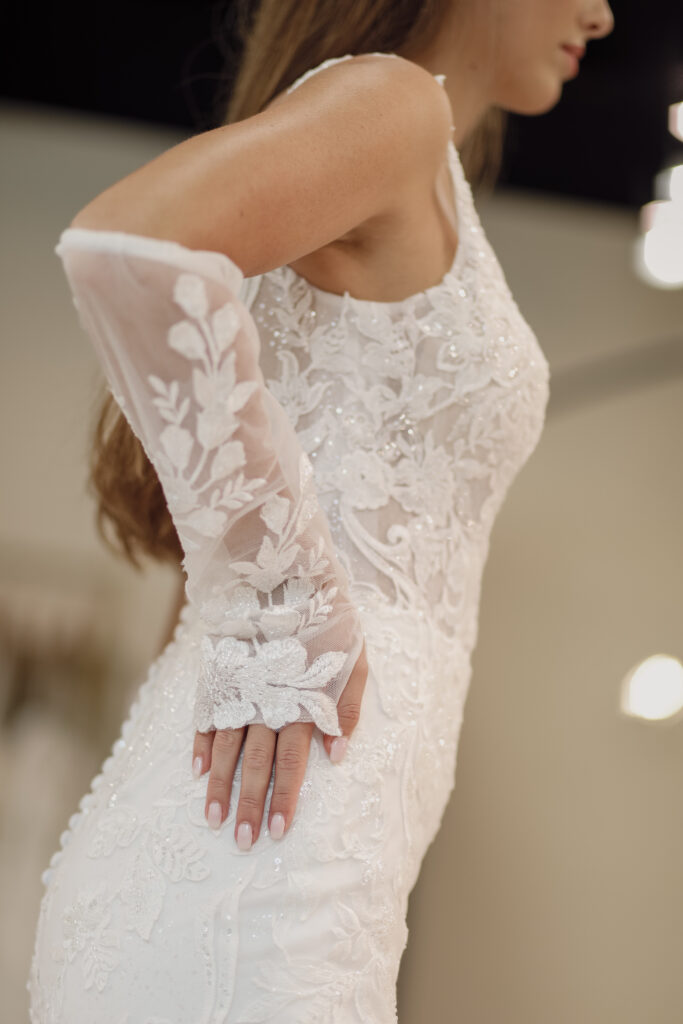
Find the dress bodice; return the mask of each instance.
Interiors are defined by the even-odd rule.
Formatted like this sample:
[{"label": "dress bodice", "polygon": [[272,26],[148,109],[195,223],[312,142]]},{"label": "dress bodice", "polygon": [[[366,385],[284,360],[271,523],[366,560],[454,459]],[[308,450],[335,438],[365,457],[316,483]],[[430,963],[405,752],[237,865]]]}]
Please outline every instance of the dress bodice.
[{"label": "dress bodice", "polygon": [[[241,295],[258,327],[261,340],[261,366],[268,386],[286,411],[314,467],[315,481],[337,548],[356,590],[356,595],[425,609],[439,629],[471,648],[475,640],[479,586],[491,528],[511,482],[539,442],[549,395],[549,367],[533,331],[519,310],[477,215],[470,186],[452,140],[448,143],[448,160],[452,175],[459,241],[453,264],[440,283],[400,301],[375,301],[334,294],[313,286],[286,264],[243,282]],[[291,89],[314,73],[347,56],[326,61],[300,78]]]},{"label": "dress bodice", "polygon": [[[385,619],[406,616],[423,621],[428,646],[470,654],[476,641],[480,585],[493,522],[510,484],[540,439],[549,392],[549,367],[534,334],[517,307],[495,255],[484,234],[456,148],[450,139],[447,149],[459,243],[451,267],[439,283],[396,302],[376,301],[319,290],[286,264],[249,279],[224,252],[189,249],[177,242],[115,231],[67,228],[58,245],[82,324],[95,345],[115,397],[156,470],[184,552],[186,592],[203,633],[196,710],[198,729],[233,728],[259,716],[274,729],[305,715],[336,735],[335,705],[359,652],[363,633],[357,612]],[[302,75],[292,88],[334,60]]]}]

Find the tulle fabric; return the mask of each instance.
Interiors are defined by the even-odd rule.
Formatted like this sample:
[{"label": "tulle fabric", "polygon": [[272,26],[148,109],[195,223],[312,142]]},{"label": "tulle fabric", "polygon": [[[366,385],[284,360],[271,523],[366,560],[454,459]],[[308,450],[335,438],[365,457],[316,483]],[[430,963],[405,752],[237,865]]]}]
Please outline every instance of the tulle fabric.
[{"label": "tulle fabric", "polygon": [[327,522],[317,498],[311,465],[283,409],[265,385],[259,365],[260,340],[254,321],[238,296],[244,274],[224,253],[191,250],[175,242],[120,232],[69,227],[61,235],[56,251],[62,260],[81,323],[97,351],[112,392],[157,473],[184,552],[187,596],[204,623],[195,706],[196,729],[234,728],[258,721],[276,730],[293,721],[315,722],[324,733],[340,735],[336,705],[361,650],[363,638],[357,613],[350,599],[346,574],[336,558]]}]

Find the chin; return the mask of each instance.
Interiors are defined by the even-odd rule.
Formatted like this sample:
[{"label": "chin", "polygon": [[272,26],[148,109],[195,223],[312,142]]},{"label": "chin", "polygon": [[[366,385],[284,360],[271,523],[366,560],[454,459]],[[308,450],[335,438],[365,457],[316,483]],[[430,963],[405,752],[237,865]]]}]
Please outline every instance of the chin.
[{"label": "chin", "polygon": [[562,96],[562,83],[557,76],[549,77],[544,80],[538,80],[523,82],[516,82],[516,89],[508,89],[500,100],[496,101],[498,105],[511,113],[530,116],[540,115],[548,112],[556,106]]}]

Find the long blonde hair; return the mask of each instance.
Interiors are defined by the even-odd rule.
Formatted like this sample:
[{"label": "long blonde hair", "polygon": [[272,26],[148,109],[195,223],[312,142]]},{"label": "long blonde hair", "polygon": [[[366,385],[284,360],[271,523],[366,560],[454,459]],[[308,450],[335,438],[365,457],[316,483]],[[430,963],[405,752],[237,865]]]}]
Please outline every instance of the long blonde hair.
[{"label": "long blonde hair", "polygon": [[[261,0],[254,13],[253,4],[243,0],[237,8],[236,34],[242,51],[234,81],[226,74],[224,90],[217,93],[218,124],[234,123],[257,113],[306,71],[329,58],[355,53],[402,51],[404,57],[431,45],[455,2],[464,7],[470,0],[353,0],[340,18],[339,0]],[[88,486],[97,500],[96,524],[101,537],[110,548],[140,570],[139,554],[180,565],[183,553],[157,474],[106,385],[93,435]],[[499,107],[489,107],[459,149],[460,161],[473,188],[492,188],[500,170],[506,115]]]}]

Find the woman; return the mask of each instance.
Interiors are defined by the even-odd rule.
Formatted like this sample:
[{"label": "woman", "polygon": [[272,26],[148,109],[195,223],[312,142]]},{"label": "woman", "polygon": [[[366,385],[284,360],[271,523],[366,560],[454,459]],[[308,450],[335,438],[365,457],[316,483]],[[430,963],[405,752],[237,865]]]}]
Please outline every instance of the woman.
[{"label": "woman", "polygon": [[83,326],[96,347],[120,414],[106,439],[102,420],[95,471],[103,513],[114,522],[123,548],[183,563],[187,598],[171,640],[153,664],[112,752],[74,815],[47,872],[29,983],[32,1023],[188,1024],[192,1022],[396,1022],[396,976],[406,937],[406,903],[453,786],[457,745],[476,639],[479,590],[492,526],[508,487],[540,439],[548,395],[549,367],[482,231],[458,151],[472,154],[500,109],[535,115],[553,107],[578,64],[568,50],[611,32],[614,20],[605,0],[353,3],[341,18],[320,0],[264,0],[252,28],[225,125],[177,145],[99,195],[78,214],[57,245]]}]

